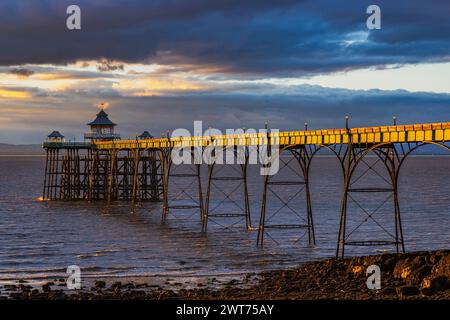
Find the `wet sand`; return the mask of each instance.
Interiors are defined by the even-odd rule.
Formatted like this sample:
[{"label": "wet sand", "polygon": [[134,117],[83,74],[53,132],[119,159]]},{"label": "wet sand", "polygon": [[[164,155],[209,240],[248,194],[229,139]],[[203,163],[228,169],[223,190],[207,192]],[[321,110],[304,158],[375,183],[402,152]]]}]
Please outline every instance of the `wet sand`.
[{"label": "wet sand", "polygon": [[[68,290],[64,279],[55,279],[40,286],[22,281],[0,285],[0,299],[19,299],[80,300],[100,299],[117,300],[144,299],[159,300],[163,299],[210,300],[261,299],[279,300],[284,299],[304,300],[327,299],[351,300],[386,299],[450,299],[450,250],[429,252],[418,252],[399,255],[388,254],[340,259],[330,259],[303,264],[299,267],[256,274],[204,276],[190,277],[140,277],[89,279],[83,279],[83,288],[79,290]],[[368,289],[366,271],[369,265],[378,265],[381,270],[381,289],[375,290]]]}]

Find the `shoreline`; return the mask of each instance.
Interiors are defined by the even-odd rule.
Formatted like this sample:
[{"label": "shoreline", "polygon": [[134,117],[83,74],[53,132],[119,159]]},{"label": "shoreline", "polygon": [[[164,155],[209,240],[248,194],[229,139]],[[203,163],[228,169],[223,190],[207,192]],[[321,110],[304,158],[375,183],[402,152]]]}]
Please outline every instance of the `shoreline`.
[{"label": "shoreline", "polygon": [[[67,290],[64,279],[55,279],[44,284],[40,287],[31,285],[25,281],[12,285],[0,285],[0,298],[21,300],[25,299],[72,300],[127,300],[142,299],[157,300],[169,299],[192,300],[293,300],[361,300],[378,299],[382,300],[413,299],[450,299],[450,250],[426,251],[401,254],[386,254],[352,257],[341,259],[328,259],[307,263],[288,269],[238,275],[177,277],[178,276],[144,277],[100,277],[89,279],[83,279],[83,288],[79,290]],[[377,290],[368,289],[366,271],[369,265],[379,265],[381,272],[381,289]]]}]

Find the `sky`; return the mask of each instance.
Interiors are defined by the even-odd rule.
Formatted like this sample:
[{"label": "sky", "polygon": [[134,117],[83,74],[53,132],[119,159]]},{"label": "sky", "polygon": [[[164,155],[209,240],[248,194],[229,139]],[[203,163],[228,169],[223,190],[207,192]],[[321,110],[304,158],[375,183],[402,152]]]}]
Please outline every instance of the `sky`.
[{"label": "sky", "polygon": [[[80,140],[87,129],[86,123],[94,119],[101,103],[105,103],[111,119],[118,124],[117,130],[125,139],[147,130],[155,136],[177,128],[193,129],[193,120],[202,120],[204,129],[262,128],[267,120],[269,127],[281,130],[300,130],[307,121],[310,129],[343,127],[345,115],[350,115],[350,126],[387,125],[395,115],[400,123],[415,123],[450,121],[450,2],[446,0],[423,1],[413,0],[386,1],[364,0],[281,0],[275,1],[253,0],[200,0],[196,1],[166,0],[151,1],[139,0],[0,0],[0,143],[26,144],[39,143],[53,130],[59,130],[69,139]],[[67,6],[77,4],[81,10],[81,30],[70,30],[66,28]],[[381,8],[381,29],[368,30],[366,8],[374,3]]]}]

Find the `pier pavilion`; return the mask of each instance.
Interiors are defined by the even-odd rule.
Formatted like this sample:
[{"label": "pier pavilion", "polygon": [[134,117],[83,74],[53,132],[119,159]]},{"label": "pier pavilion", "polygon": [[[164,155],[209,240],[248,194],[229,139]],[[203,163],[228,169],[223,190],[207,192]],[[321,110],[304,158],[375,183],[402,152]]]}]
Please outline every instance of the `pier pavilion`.
[{"label": "pier pavilion", "polygon": [[94,142],[99,141],[111,141],[120,139],[120,135],[114,132],[114,129],[117,124],[113,123],[109,118],[107,113],[102,109],[96,116],[95,120],[87,124],[90,128],[90,132],[84,134],[84,139],[90,141]]}]

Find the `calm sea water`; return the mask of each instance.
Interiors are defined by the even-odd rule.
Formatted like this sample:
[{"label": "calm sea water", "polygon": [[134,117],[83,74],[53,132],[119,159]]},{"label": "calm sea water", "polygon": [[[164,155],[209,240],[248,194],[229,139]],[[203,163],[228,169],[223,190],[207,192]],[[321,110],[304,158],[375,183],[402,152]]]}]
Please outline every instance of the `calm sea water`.
[{"label": "calm sea water", "polygon": [[[280,268],[334,255],[337,236],[342,179],[337,162],[334,158],[322,157],[315,159],[311,169],[311,190],[317,245],[309,246],[302,230],[273,230],[267,235],[264,248],[256,247],[256,232],[245,231],[243,222],[235,219],[212,219],[207,234],[202,234],[198,213],[193,211],[171,212],[167,222],[161,223],[161,203],[144,203],[132,215],[128,204],[116,203],[108,207],[105,203],[69,202],[43,202],[38,200],[42,192],[44,157],[0,156],[0,279],[34,278],[64,273],[68,265],[79,265],[86,274],[120,276],[171,274],[197,275],[246,272]],[[407,251],[448,248],[450,239],[450,195],[449,191],[450,157],[415,157],[407,160],[400,177],[400,199],[406,247]],[[390,199],[372,215],[373,220],[367,217],[384,201],[385,194],[354,195],[360,206],[351,201],[348,226],[349,232],[364,221],[360,228],[351,234],[351,239],[388,239],[393,232],[392,208]],[[305,214],[290,211],[304,211],[302,195],[294,196],[298,190],[291,186],[279,186],[276,195],[269,192],[268,213],[269,223],[301,223]],[[213,186],[211,206],[217,207],[216,212],[235,211],[242,202],[242,188],[230,182],[221,186],[225,193],[233,193],[223,202],[224,194]],[[262,180],[256,167],[250,169],[249,189],[253,224],[257,226],[261,202]],[[348,247],[347,255],[365,254],[393,250],[388,247]],[[372,174],[357,182],[372,185],[384,182],[378,175]],[[186,193],[195,194],[195,184],[179,180],[176,184],[188,186]],[[281,206],[280,199],[294,199],[277,214],[270,218]],[[174,185],[171,192],[181,200],[187,197]],[[294,179],[293,173],[288,170],[276,178]]]}]

